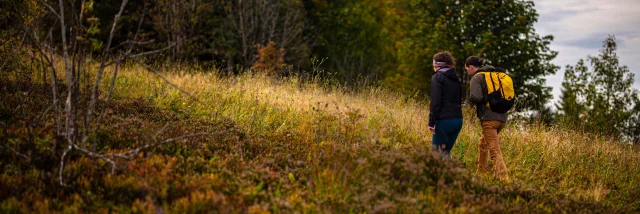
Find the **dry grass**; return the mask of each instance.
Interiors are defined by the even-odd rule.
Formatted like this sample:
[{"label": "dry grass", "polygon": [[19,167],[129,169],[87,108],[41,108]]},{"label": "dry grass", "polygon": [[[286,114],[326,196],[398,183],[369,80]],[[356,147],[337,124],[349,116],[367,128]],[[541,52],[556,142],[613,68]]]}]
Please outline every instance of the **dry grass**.
[{"label": "dry grass", "polygon": [[[230,132],[211,141],[207,139],[159,148],[156,155],[133,162],[125,172],[98,180],[105,172],[96,168],[104,166],[83,158],[69,164],[75,168],[68,171],[88,170],[92,173],[79,178],[87,188],[98,185],[95,191],[109,191],[115,198],[120,194],[133,199],[137,193],[144,195],[123,206],[152,212],[159,207],[173,207],[174,211],[197,210],[197,206],[220,208],[229,202],[245,211],[286,210],[311,212],[326,211],[343,213],[355,210],[366,212],[414,211],[419,208],[439,212],[451,211],[458,212],[544,212],[589,210],[580,203],[591,203],[612,208],[640,209],[640,152],[629,145],[622,145],[609,139],[558,127],[548,127],[511,121],[500,137],[504,158],[512,180],[506,183],[474,173],[480,128],[473,109],[465,107],[463,129],[451,154],[459,163],[443,163],[427,158],[431,145],[431,134],[427,131],[428,103],[378,87],[369,87],[355,92],[318,80],[302,80],[296,77],[277,78],[251,73],[228,77],[209,70],[187,69],[162,72],[163,76],[197,98],[202,104],[181,93],[139,66],[126,66],[119,73],[113,98],[116,106],[112,113],[117,119],[107,120],[105,135],[113,135],[107,146],[113,150],[138,143],[139,137],[118,122],[123,121],[151,130],[163,126],[168,121],[171,127],[170,133],[178,135],[195,132],[203,127],[216,130],[220,125]],[[103,99],[113,71],[107,69],[101,88]],[[26,205],[15,198],[2,202],[2,206],[15,207]],[[21,181],[12,180],[12,175],[2,175],[0,180],[20,186]],[[135,115],[141,108],[153,108],[142,115]],[[89,211],[84,202],[69,198]],[[97,198],[108,205],[113,198]],[[179,190],[175,183],[191,186]],[[152,200],[151,196],[163,199],[162,203]],[[162,174],[156,177],[148,171]],[[201,170],[194,173],[185,169]],[[485,183],[496,186],[486,188]],[[172,195],[165,191],[179,192]],[[127,191],[136,193],[132,197]]]},{"label": "dry grass", "polygon": [[[396,147],[430,146],[431,135],[427,132],[428,104],[378,87],[371,87],[356,93],[345,92],[342,88],[323,84],[317,81],[303,82],[296,78],[276,79],[262,75],[245,74],[232,78],[221,77],[214,73],[183,72],[164,73],[171,81],[190,92],[207,104],[204,108],[221,111],[223,115],[250,127],[256,132],[287,130],[307,140],[342,142],[358,138],[358,143],[369,142],[391,143]],[[595,201],[608,202],[631,201],[638,198],[630,191],[640,191],[640,153],[630,145],[622,145],[609,139],[557,127],[544,127],[536,125],[520,124],[511,120],[508,127],[501,134],[501,145],[507,166],[515,182],[540,190],[552,192],[556,194]],[[122,73],[119,87],[120,93],[129,98],[151,98],[157,102],[174,99],[180,96],[175,90],[167,89],[160,82],[138,77],[148,72],[136,68],[128,68]],[[480,127],[472,109],[465,108],[463,130],[453,151],[454,158],[465,163],[468,169],[475,170],[475,164]],[[318,120],[333,119],[334,127],[317,127]],[[145,80],[145,84],[130,84],[136,80]],[[255,124],[271,124],[275,122],[279,124],[261,127]],[[327,133],[317,133],[325,128],[329,129]]]}]

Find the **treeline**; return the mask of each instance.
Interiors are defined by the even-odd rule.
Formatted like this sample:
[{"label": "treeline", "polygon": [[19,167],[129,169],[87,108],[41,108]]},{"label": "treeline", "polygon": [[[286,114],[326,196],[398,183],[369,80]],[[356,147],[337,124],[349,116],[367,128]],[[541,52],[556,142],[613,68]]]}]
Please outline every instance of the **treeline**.
[{"label": "treeline", "polygon": [[[351,86],[363,81],[379,82],[401,92],[422,97],[428,93],[431,73],[431,57],[439,51],[448,50],[456,57],[457,70],[465,83],[469,81],[463,69],[465,57],[475,55],[488,59],[492,65],[504,68],[513,78],[518,97],[516,111],[529,113],[533,119],[543,119],[549,124],[559,117],[547,107],[552,97],[551,88],[545,85],[545,77],[554,73],[560,68],[550,62],[558,54],[548,47],[554,36],[537,34],[533,26],[538,17],[533,1],[507,0],[442,0],[430,1],[408,0],[389,1],[379,0],[155,0],[129,1],[123,4],[121,0],[79,0],[65,1],[43,0],[0,0],[2,52],[6,59],[20,55],[13,54],[16,47],[37,37],[27,29],[39,29],[41,40],[48,36],[59,55],[62,49],[61,32],[58,14],[60,2],[68,9],[61,13],[68,20],[76,20],[66,31],[71,41],[66,45],[94,57],[115,56],[121,53],[158,51],[157,54],[145,55],[147,61],[209,64],[229,73],[243,72],[248,69],[268,70],[272,72],[307,72],[318,66],[327,73],[320,74]],[[124,9],[112,34],[112,22],[123,5]],[[313,63],[311,59],[321,59],[322,64]],[[560,111],[565,116],[569,111]]]},{"label": "treeline", "polygon": [[[259,49],[272,45],[282,57],[283,64],[296,66],[296,70],[310,70],[312,58],[327,59],[321,66],[342,82],[351,85],[362,79],[379,80],[399,90],[424,95],[428,88],[432,55],[439,51],[448,50],[456,56],[461,76],[464,59],[471,55],[479,55],[508,70],[514,77],[520,97],[520,110],[540,110],[551,97],[550,88],[544,86],[544,76],[555,73],[558,67],[549,62],[557,54],[548,48],[551,36],[540,37],[533,28],[538,16],[531,1],[500,0],[474,1],[426,1],[404,0],[399,1],[357,0],[191,0],[180,1],[160,0],[128,1],[113,38],[114,44],[133,40],[139,27],[140,32],[137,39],[139,51],[150,50],[171,46],[169,50],[153,57],[158,60],[213,62],[228,70],[249,69],[259,58]],[[110,35],[111,24],[121,4],[121,0],[62,1],[70,10],[64,14],[70,20],[81,13],[86,33],[77,38],[84,40],[84,46],[90,51],[99,52]],[[54,27],[54,35],[59,35],[53,13],[43,9],[38,17],[42,27]],[[5,0],[5,4],[42,4],[32,0],[11,1]],[[48,4],[57,9],[58,1],[49,0]]]}]

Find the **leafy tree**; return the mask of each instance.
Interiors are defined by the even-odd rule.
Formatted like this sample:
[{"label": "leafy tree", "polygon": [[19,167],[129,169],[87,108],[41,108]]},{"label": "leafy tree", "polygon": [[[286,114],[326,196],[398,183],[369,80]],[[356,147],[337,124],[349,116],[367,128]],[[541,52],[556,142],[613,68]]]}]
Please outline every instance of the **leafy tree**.
[{"label": "leafy tree", "polygon": [[314,25],[313,31],[319,34],[315,41],[317,45],[314,49],[314,55],[320,58],[327,58],[326,69],[336,73],[341,82],[352,85],[362,79],[379,79],[385,70],[389,69],[395,61],[395,51],[393,47],[393,39],[390,35],[396,30],[394,26],[392,16],[394,12],[392,2],[372,0],[319,0],[307,4],[310,10],[310,15]]},{"label": "leafy tree", "polygon": [[546,75],[554,74],[558,68],[549,62],[558,54],[547,47],[553,39],[552,35],[541,37],[535,32],[534,25],[538,17],[532,1],[494,0],[473,1],[469,0],[436,0],[432,1],[402,0],[399,6],[399,18],[402,24],[404,35],[399,35],[397,44],[399,65],[397,71],[387,72],[387,80],[403,85],[417,88],[425,92],[429,87],[427,80],[431,74],[431,57],[439,51],[448,50],[455,56],[459,74],[465,83],[469,81],[463,68],[465,57],[476,55],[490,60],[493,65],[504,68],[513,78],[518,98],[517,110],[537,110],[543,113],[544,104],[551,100],[551,88],[544,86]]},{"label": "leafy tree", "polygon": [[616,51],[617,47],[614,36],[610,36],[604,41],[598,57],[587,56],[587,60],[591,66],[591,72],[582,58],[575,66],[567,65],[564,77],[561,103],[557,106],[560,112],[559,121],[569,127],[579,127],[589,132],[617,137],[626,136],[637,142],[640,138],[640,104],[637,90],[632,87],[634,80],[634,74],[630,72],[627,66],[620,65]]},{"label": "leafy tree", "polygon": [[27,61],[28,57],[27,50],[23,46],[27,38],[28,33],[27,28],[33,26],[37,19],[43,12],[43,8],[38,4],[36,0],[0,0],[0,71],[16,71],[20,79],[28,81],[30,79],[31,69]]}]

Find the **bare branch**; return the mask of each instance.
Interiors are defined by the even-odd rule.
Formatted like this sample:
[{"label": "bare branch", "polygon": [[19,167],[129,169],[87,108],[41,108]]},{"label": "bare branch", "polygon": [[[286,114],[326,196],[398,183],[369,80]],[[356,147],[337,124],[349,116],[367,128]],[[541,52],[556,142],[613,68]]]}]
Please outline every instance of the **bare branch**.
[{"label": "bare branch", "polygon": [[[1,144],[7,147],[10,151],[19,156],[27,160],[27,162],[30,162],[31,160],[31,158],[25,155],[20,153],[12,148],[11,147],[11,146],[5,144]],[[18,144],[20,143],[20,139],[16,139],[18,140],[14,143]]]},{"label": "bare branch", "polygon": [[69,151],[73,148],[72,145],[73,145],[70,141],[69,145],[61,157],[61,160],[59,173],[60,185],[63,186],[67,186],[64,182],[63,175],[65,160],[65,158]]},{"label": "bare branch", "polygon": [[[140,18],[136,32],[133,39],[134,41],[138,39],[137,38],[139,34],[144,18],[144,17],[146,13],[147,2],[145,0],[143,3],[143,12],[141,17]],[[134,44],[132,43],[127,51],[125,55],[126,55],[130,54],[132,49],[133,49]],[[153,41],[152,39],[151,41]]]},{"label": "bare branch", "polygon": [[176,43],[173,43],[168,46],[163,48],[145,52],[133,55],[129,55],[125,54],[121,57],[109,62],[105,64],[105,68],[106,67],[110,66],[119,61],[121,62],[127,59],[128,58],[135,59],[135,58],[147,55],[154,54],[164,51],[168,50],[175,46]]},{"label": "bare branch", "polygon": [[153,38],[152,40],[144,41],[142,41],[128,40],[121,43],[116,46],[112,47],[109,51],[112,51],[118,48],[128,44],[135,45],[143,45],[150,44],[156,41]]},{"label": "bare branch", "polygon": [[111,173],[113,173],[115,172],[115,168],[117,165],[117,163],[105,155],[97,153],[95,153],[80,147],[74,144],[74,149],[76,149],[84,154],[94,158],[99,158],[104,160],[108,162],[112,165],[112,168]]},{"label": "bare branch", "polygon": [[15,154],[23,158],[28,162],[32,161],[31,160],[31,158],[14,150],[14,149],[8,146],[7,147],[8,149]]},{"label": "bare branch", "polygon": [[58,19],[62,19],[62,16],[55,11],[56,10],[51,7],[53,6],[51,6],[43,0],[39,0],[44,6],[45,4],[45,8],[46,6],[50,11],[51,12],[55,15],[56,15]]},{"label": "bare branch", "polygon": [[[110,98],[115,86],[115,81],[117,77],[120,65],[120,61],[117,61],[113,77],[111,83],[110,88],[109,86],[109,91],[106,98],[105,103],[108,103],[110,100]],[[93,132],[97,132],[100,129],[102,121],[106,113],[106,111],[103,111],[98,119],[98,121],[94,130],[93,131]],[[88,138],[88,136],[84,136],[82,141],[84,144]],[[97,138],[94,138],[94,145],[97,144]]]},{"label": "bare branch", "polygon": [[48,37],[50,42],[49,49],[50,58],[49,65],[50,66],[52,75],[51,76],[51,83],[53,100],[54,110],[55,108],[54,116],[54,120],[56,124],[56,135],[61,135],[61,129],[60,116],[61,114],[59,109],[57,91],[57,77],[55,69],[54,61],[53,48],[52,33],[53,27],[49,29]]},{"label": "bare branch", "polygon": [[35,119],[32,123],[32,125],[38,124],[40,120],[48,111],[52,109],[53,106],[51,105],[49,106],[45,109],[45,110],[41,112],[41,114],[37,117]]},{"label": "bare branch", "polygon": [[134,45],[143,45],[152,43],[156,40],[153,39],[148,41],[137,41],[138,36],[146,13],[147,2],[145,1],[144,1],[142,17],[141,15],[136,32],[132,40],[128,40],[121,43],[113,47],[108,50],[109,52],[114,50],[122,46],[129,44],[131,44],[125,55],[131,54],[130,53]]},{"label": "bare branch", "polygon": [[[71,71],[71,67],[69,64],[69,57],[66,36],[66,28],[64,16],[58,16],[60,21],[61,29],[61,35],[63,50],[64,62],[67,75],[67,86],[68,90],[66,103],[65,104],[66,117],[65,130],[65,134],[69,145],[61,157],[60,170],[59,174],[60,182],[61,186],[66,186],[63,179],[63,175],[65,158],[69,151],[73,148],[74,144],[74,129],[73,131],[70,123],[73,121],[72,106],[73,81],[73,75]],[[64,14],[64,7],[63,0],[59,0],[60,14]]]},{"label": "bare branch", "polygon": [[[107,45],[103,51],[101,64],[98,73],[96,80],[91,97],[91,100],[87,111],[86,120],[86,128],[90,127],[93,110],[95,108],[95,104],[97,99],[97,95],[99,87],[99,84],[102,78],[103,73],[106,66],[105,65],[107,58],[107,53],[110,48],[113,37],[115,30],[117,24],[121,15],[122,14],[127,3],[127,0],[123,0],[119,12],[115,15],[114,19],[107,43]],[[82,137],[85,138],[86,136]]]},{"label": "bare branch", "polygon": [[143,150],[144,150],[164,144],[184,139],[202,136],[212,136],[216,134],[208,133],[199,133],[195,134],[185,135],[165,140],[152,144],[148,144],[144,146],[121,153],[111,154],[107,154],[103,156],[108,156],[126,159],[129,159]]},{"label": "bare branch", "polygon": [[178,90],[182,93],[185,94],[193,99],[197,102],[204,106],[206,106],[206,104],[198,99],[198,98],[187,92],[182,89],[176,85],[174,84],[163,76],[159,74],[159,72],[153,68],[138,60],[137,60],[140,64],[155,75],[162,79],[166,83]]},{"label": "bare branch", "polygon": [[175,46],[178,43],[174,43],[164,48],[151,51],[149,51],[141,53],[128,56],[124,56],[130,58],[134,58],[142,56],[147,55],[158,53],[169,49]]},{"label": "bare branch", "polygon": [[169,125],[168,121],[160,130],[159,129],[157,133],[156,131],[156,133],[153,137],[154,141],[158,135],[159,136],[163,131],[164,133],[164,131]]},{"label": "bare branch", "polygon": [[113,35],[115,31],[116,26],[119,20],[121,15],[123,12],[128,0],[123,0],[119,11],[118,14],[115,15],[114,19],[107,44],[106,48],[103,51],[103,56],[107,55],[106,54],[106,50],[107,52],[110,48],[113,37]]},{"label": "bare branch", "polygon": [[56,24],[57,24],[58,20],[56,19],[54,23],[49,29],[44,40],[40,40],[40,36],[39,36],[37,31],[38,27],[31,28],[32,32],[29,37],[35,46],[36,45],[37,52],[43,57],[44,57],[47,63],[52,64],[52,58],[50,58],[48,54],[44,51],[43,51],[45,44],[47,40],[51,39],[52,33],[52,31]]},{"label": "bare branch", "polygon": [[60,184],[63,186],[67,186],[64,182],[63,174],[65,161],[65,158],[69,152],[73,149],[75,149],[83,153],[88,156],[95,158],[100,158],[108,162],[112,165],[112,168],[111,173],[115,173],[115,168],[117,165],[117,163],[105,155],[92,152],[78,146],[77,145],[70,142],[69,146],[68,147],[63,154],[61,158],[60,170],[59,174]]},{"label": "bare branch", "polygon": [[[7,43],[11,41],[12,40],[0,40],[0,47],[2,47]],[[21,31],[17,31],[10,36],[8,36],[8,38],[12,38],[19,34],[20,32]]]},{"label": "bare branch", "polygon": [[[66,32],[66,28],[64,16],[59,16],[60,20],[61,30],[61,37],[63,49],[63,54],[66,73],[67,79],[67,87],[68,89],[67,98],[65,102],[66,119],[65,124],[65,134],[67,137],[67,139],[73,139],[73,133],[75,133],[71,124],[73,120],[72,107],[72,95],[74,91],[73,88],[74,79],[73,78],[73,74],[71,69],[71,65],[69,65],[69,54],[67,44]],[[64,5],[63,0],[59,0],[60,14],[64,14]]]},{"label": "bare branch", "polygon": [[43,50],[43,46],[39,36],[38,35],[37,31],[36,33],[36,28],[31,29],[33,30],[31,37],[30,37],[31,39],[34,43],[38,52],[41,56],[43,56],[47,63],[50,63],[51,59],[50,60],[48,56]]},{"label": "bare branch", "polygon": [[[16,52],[21,49],[21,48],[24,43],[24,41],[28,32],[29,31],[25,31],[23,34],[20,44],[21,45],[17,48],[13,49],[13,51],[11,55],[16,55]],[[3,70],[4,67],[9,60],[10,59],[6,59],[2,65],[1,67],[0,65],[0,71]]]},{"label": "bare branch", "polygon": [[80,13],[78,21],[79,24],[80,22],[80,26],[81,25],[84,13],[84,10],[85,0],[81,0]]}]

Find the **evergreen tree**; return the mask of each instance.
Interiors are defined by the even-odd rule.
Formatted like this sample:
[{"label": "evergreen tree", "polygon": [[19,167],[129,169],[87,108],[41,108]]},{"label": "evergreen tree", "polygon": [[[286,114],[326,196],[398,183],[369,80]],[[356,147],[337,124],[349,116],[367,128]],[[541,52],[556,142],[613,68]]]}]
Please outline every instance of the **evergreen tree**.
[{"label": "evergreen tree", "polygon": [[617,137],[626,137],[638,142],[640,121],[638,116],[640,112],[640,104],[637,90],[633,88],[634,74],[630,72],[627,66],[619,65],[619,60],[616,51],[617,47],[614,36],[610,36],[604,41],[598,57],[588,56],[587,60],[590,64],[591,72],[582,59],[574,66],[567,65],[564,77],[561,103],[557,106],[560,111],[559,119],[562,124],[571,125],[568,127],[579,127],[589,132]]},{"label": "evergreen tree", "polygon": [[545,76],[556,73],[558,67],[549,62],[556,57],[557,52],[549,50],[549,45],[554,37],[550,36],[541,37],[535,32],[534,25],[538,16],[532,1],[498,0],[485,0],[481,1],[463,0],[442,0],[430,1],[402,0],[400,6],[400,18],[406,34],[399,38],[397,44],[399,65],[397,71],[387,73],[387,80],[398,83],[396,85],[407,85],[418,88],[426,92],[431,72],[431,57],[439,51],[448,50],[455,56],[459,74],[466,84],[469,80],[463,67],[466,57],[475,55],[488,59],[492,65],[504,68],[513,78],[518,101],[517,108],[521,110],[537,110],[544,113],[544,106],[552,97],[550,87],[545,86]]}]

